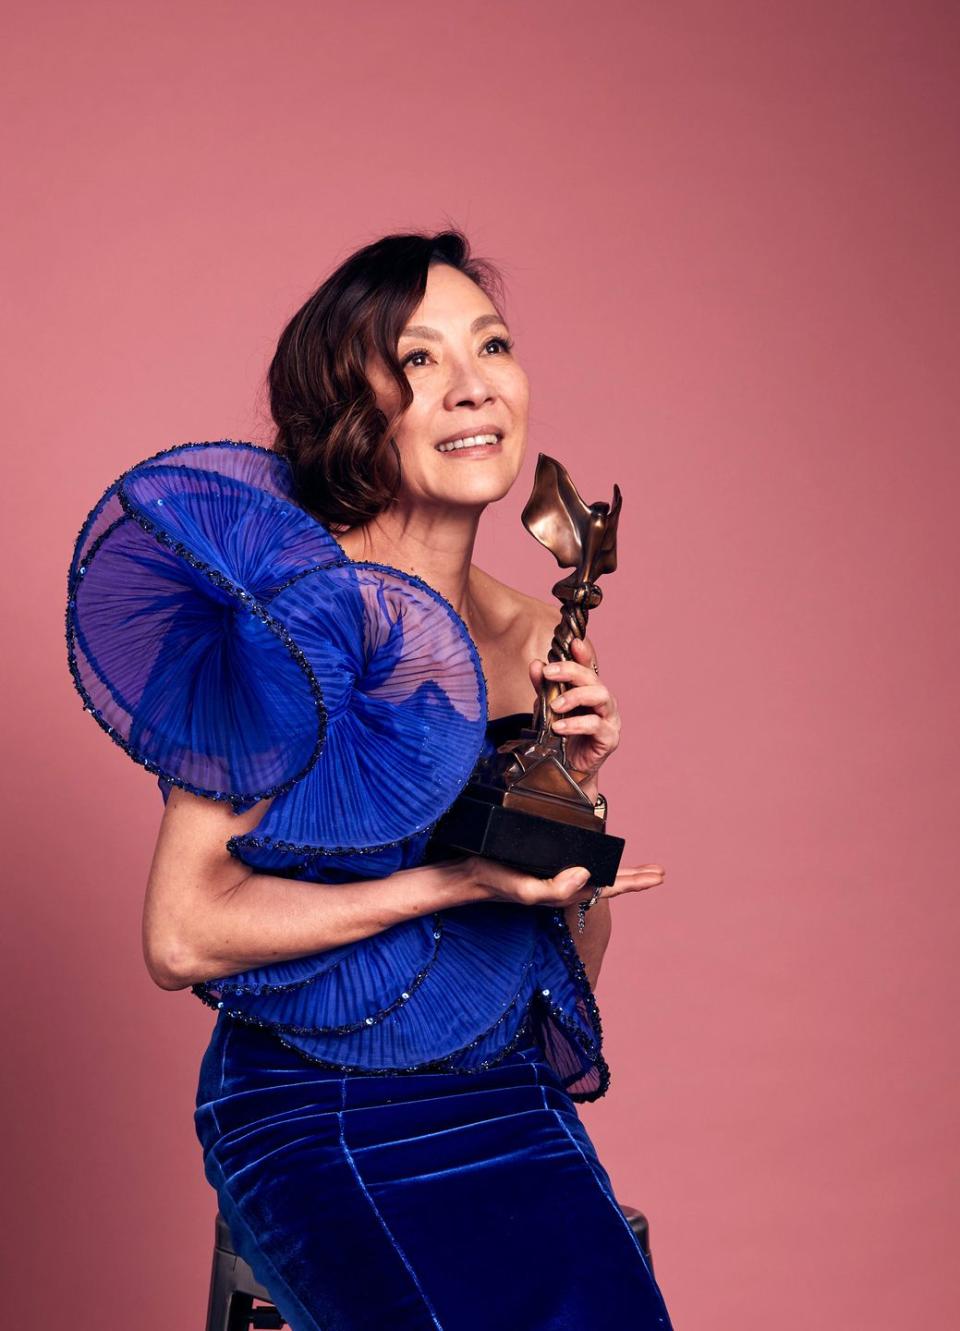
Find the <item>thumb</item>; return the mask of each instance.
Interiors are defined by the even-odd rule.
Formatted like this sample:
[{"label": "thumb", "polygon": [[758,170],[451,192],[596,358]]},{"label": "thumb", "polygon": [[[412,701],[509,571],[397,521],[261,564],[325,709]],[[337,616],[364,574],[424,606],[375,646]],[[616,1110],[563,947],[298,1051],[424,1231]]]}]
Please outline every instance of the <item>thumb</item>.
[{"label": "thumb", "polygon": [[531,681],[535,689],[539,691],[543,675],[543,670],[544,662],[538,658],[534,658],[530,663],[529,668]]}]

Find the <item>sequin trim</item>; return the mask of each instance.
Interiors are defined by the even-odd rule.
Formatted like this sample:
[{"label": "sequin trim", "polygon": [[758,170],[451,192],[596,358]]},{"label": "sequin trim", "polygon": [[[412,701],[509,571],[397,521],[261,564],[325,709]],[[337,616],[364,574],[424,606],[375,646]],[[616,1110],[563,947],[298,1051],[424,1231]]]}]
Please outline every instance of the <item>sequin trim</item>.
[{"label": "sequin trim", "polygon": [[[243,849],[267,849],[311,859],[332,856],[373,854],[404,844],[421,834],[431,832],[445,812],[469,783],[483,747],[482,737],[469,768],[452,795],[446,807],[428,821],[400,837],[370,846],[343,845],[328,847],[306,842],[292,842],[266,835],[258,836],[255,829],[249,833],[231,837],[227,843],[228,852],[239,858]],[[473,664],[477,682],[476,702],[479,717],[487,724],[488,686],[478,648],[463,619],[444,596],[418,576],[380,562],[347,559],[347,563],[354,568],[386,572],[424,592],[442,606],[467,647]],[[306,574],[298,572],[285,586],[289,585]]]},{"label": "sequin trim", "polygon": [[570,1021],[565,1011],[558,1009],[550,1013],[565,1033],[572,1035],[590,1062],[597,1069],[600,1079],[599,1087],[590,1092],[569,1092],[574,1101],[592,1101],[606,1094],[611,1080],[610,1070],[602,1052],[603,1036],[601,1015],[589,979],[566,920],[563,908],[550,908],[553,923],[552,940],[567,968],[576,990],[584,1002],[595,1039],[592,1047],[585,1043],[576,1027]]},{"label": "sequin trim", "polygon": [[[240,851],[246,849],[265,849],[302,856],[309,860],[332,856],[373,854],[405,844],[418,836],[432,831],[442,815],[438,815],[432,822],[413,832],[390,841],[367,847],[346,846],[336,847],[317,847],[310,844],[291,843],[268,836],[259,837],[254,833],[232,836],[226,844],[229,852],[242,860]],[[469,774],[460,789],[469,782]],[[260,871],[273,873],[273,869]]]},{"label": "sequin trim", "polygon": [[[142,767],[170,783],[200,796],[230,803],[236,810],[285,793],[312,770],[324,746],[327,718],[321,687],[308,660],[287,630],[260,602],[149,519],[124,492],[123,482],[129,475],[148,464],[189,454],[193,449],[226,448],[262,455],[282,471],[290,486],[289,497],[276,496],[279,502],[287,502],[323,530],[340,553],[340,558],[296,572],[283,586],[324,568],[347,566],[385,571],[420,589],[442,606],[467,647],[477,679],[476,703],[479,715],[486,721],[488,686],[479,650],[464,620],[445,596],[417,575],[384,563],[352,560],[328,527],[310,514],[295,498],[295,486],[289,463],[273,450],[243,441],[191,441],[155,452],[122,472],[89,512],[76,539],[68,577],[66,624],[68,662],[72,679],[85,707],[111,739]],[[78,642],[92,670],[112,694],[114,686],[105,679],[86,643],[75,616],[77,584],[109,533],[125,519],[120,517],[98,536],[88,552],[82,553],[82,541],[112,498],[118,499],[125,517],[136,522],[149,535],[255,614],[280,640],[306,676],[315,701],[318,718],[318,737],[306,766],[290,780],[257,792],[224,791],[200,787],[167,771],[129,743],[96,706],[82,682],[75,647]],[[300,856],[359,854],[389,849],[433,829],[441,814],[402,837],[371,847],[322,847],[248,836],[230,838],[226,849],[235,856],[244,847],[273,849]],[[464,789],[472,774],[474,762],[455,791],[453,799]],[[119,697],[117,702],[131,716],[135,710]],[[211,467],[211,475],[224,475]]]},{"label": "sequin trim", "polygon": [[[322,752],[326,731],[326,713],[320,684],[305,655],[285,628],[249,593],[240,588],[218,570],[197,558],[182,543],[173,541],[167,534],[144,517],[130,504],[121,487],[115,493],[126,515],[163,546],[192,566],[210,581],[238,601],[278,638],[304,674],[313,697],[317,718],[317,738],[306,765],[294,777],[275,786],[254,792],[223,791],[198,786],[170,772],[148,758],[126,740],[97,708],[81,680],[74,643],[78,642],[92,668],[107,688],[114,694],[114,688],[104,677],[88,649],[76,618],[76,587],[72,584],[68,598],[66,619],[68,662],[75,686],[84,703],[84,707],[105,731],[135,762],[178,787],[214,800],[227,800],[234,804],[250,804],[286,792],[309,772]],[[77,569],[77,577],[82,577],[107,535],[119,525],[119,520],[98,537],[85,560]],[[118,695],[118,704],[131,715],[136,711]]]},{"label": "sequin trim", "polygon": [[[375,1014],[369,1015],[357,1022],[334,1027],[299,1027],[290,1023],[272,1022],[266,1024],[293,1034],[348,1034],[377,1023],[406,1002],[423,981],[437,958],[443,933],[443,920],[440,913],[434,913],[432,920],[433,945],[426,963],[403,989],[400,998],[396,999]],[[231,984],[228,979],[207,981],[192,986],[192,991],[206,1003],[208,995],[214,1000],[212,1006],[223,1008],[225,994],[261,996],[297,990],[324,979],[349,958],[349,953],[328,969],[306,979],[279,985],[264,984],[254,985]]]},{"label": "sequin trim", "polygon": [[[243,1009],[227,1007],[226,1003],[204,993],[205,984],[191,986],[192,992],[209,1006],[225,1011],[227,1016],[240,1022],[276,1032],[306,1036],[324,1034],[344,1034],[353,1033],[375,1023],[366,1018],[359,1022],[340,1027],[299,1027],[289,1023],[266,1021]],[[519,987],[495,1022],[472,1040],[454,1050],[431,1061],[435,1064],[441,1064],[460,1056],[489,1036],[510,1014],[526,987],[526,982],[534,960],[532,955],[524,965]],[[435,958],[435,951],[428,964],[418,974],[416,984],[421,983]],[[406,999],[393,1001],[382,1013],[381,1018],[400,1006]],[[334,1064],[346,1070],[359,1070],[359,1065]],[[435,939],[441,930],[435,928]]]},{"label": "sequin trim", "polygon": [[[203,992],[207,985],[192,985],[192,992],[208,1006],[224,1012],[228,1018],[264,1030],[309,1062],[354,1075],[393,1075],[429,1071],[472,1073],[494,1066],[516,1048],[525,1032],[534,1034],[545,1017],[552,1019],[584,1055],[586,1067],[561,1081],[573,1102],[592,1102],[606,1094],[611,1080],[610,1070],[602,1052],[602,1029],[599,1009],[561,908],[549,908],[555,931],[545,939],[557,948],[569,971],[577,992],[584,1001],[597,1040],[590,1043],[566,1012],[556,1004],[546,1002],[540,990],[535,988],[529,998],[517,1034],[501,1048],[475,1066],[457,1065],[456,1060],[485,1040],[511,1016],[527,985],[528,977],[536,959],[535,951],[524,965],[520,984],[514,996],[494,1023],[469,1042],[445,1055],[401,1068],[368,1067],[321,1058],[284,1039],[282,1034],[351,1033],[364,1028],[366,1020],[345,1028],[299,1028],[263,1020],[241,1009],[231,1009],[223,1002]],[[599,1085],[589,1090],[576,1091],[570,1088],[596,1068]],[[432,957],[418,977],[422,980],[433,961]],[[396,999],[382,1014],[384,1015],[401,1004]]]},{"label": "sequin trim", "polygon": [[[67,632],[71,674],[86,707],[112,739],[143,767],[173,784],[214,799],[228,800],[235,805],[241,802],[251,803],[268,796],[264,794],[245,796],[230,792],[208,792],[167,774],[156,764],[134,752],[118,733],[95,708],[79,681],[71,631],[72,610],[77,581],[85,569],[79,566],[95,553],[109,531],[126,518],[119,518],[98,537],[89,551],[83,552],[83,541],[111,498],[117,497],[125,513],[160,541],[158,530],[131,507],[120,492],[122,480],[137,467],[165,458],[188,454],[190,450],[217,447],[249,451],[269,458],[290,480],[289,501],[321,526],[343,558],[316,567],[321,568],[344,564],[365,564],[383,569],[415,583],[445,606],[472,654],[478,678],[478,702],[485,718],[489,693],[489,685],[476,644],[465,622],[449,601],[422,579],[392,566],[352,560],[330,530],[297,502],[290,464],[274,450],[244,441],[218,440],[188,442],[160,450],[125,470],[90,511],[78,535],[68,577]],[[477,1038],[450,1054],[403,1068],[368,1068],[325,1060],[308,1053],[283,1037],[274,1025],[236,1010],[225,1009],[229,1018],[266,1029],[281,1043],[309,1062],[358,1075],[399,1075],[434,1070],[441,1072],[468,1074],[482,1071],[499,1063],[533,1033],[538,1005],[563,1032],[574,1040],[599,1073],[600,1084],[591,1091],[568,1091],[572,1100],[579,1102],[596,1100],[607,1092],[610,1079],[609,1069],[602,1053],[602,1023],[594,995],[561,908],[552,912],[555,925],[550,941],[555,945],[566,965],[578,994],[583,1000],[596,1040],[591,1043],[565,1011],[554,1004],[544,1003],[542,995],[536,989],[530,997],[515,1036],[500,1049],[473,1067],[451,1066],[452,1062],[491,1034],[510,1014],[523,990],[523,985],[498,1020]],[[291,872],[296,873],[312,860],[326,854],[362,853],[390,848],[432,829],[437,819],[423,829],[375,848],[340,848],[328,851],[309,846],[296,847],[289,843],[264,839],[258,844],[303,856],[305,862]],[[321,734],[316,754],[300,776],[267,794],[281,794],[309,771],[322,747]],[[207,1005],[216,1009],[219,1001],[204,993],[207,984],[192,986],[192,991]],[[249,604],[255,598],[239,596],[239,591],[224,577],[221,587]],[[227,845],[234,855],[240,843],[257,844],[253,838],[231,838]],[[184,557],[187,548],[167,537],[162,543]],[[207,567],[194,557],[187,560],[206,574]],[[317,570],[312,568],[293,575],[290,582]],[[324,708],[319,683],[315,680],[319,707]],[[298,986],[268,986],[272,992]],[[271,618],[256,601],[265,623]],[[369,1023],[366,1018],[359,1026],[343,1030],[361,1029]],[[392,1006],[383,1010],[383,1016],[402,1000],[395,1000]],[[276,624],[279,636],[286,632],[282,625]],[[585,1072],[573,1075],[574,1082],[584,1076]],[[96,669],[95,662],[91,660],[91,668]]]},{"label": "sequin trim", "polygon": [[[459,1056],[488,1036],[493,1029],[510,1015],[509,1007],[493,1026],[453,1054],[403,1067],[372,1068],[324,1059],[309,1053],[290,1041],[286,1040],[276,1027],[239,1010],[221,1009],[229,1019],[264,1030],[309,1062],[354,1075],[401,1075],[426,1071],[444,1071],[474,1073],[496,1064],[519,1044],[525,1026],[531,1034],[536,994],[530,996],[518,1032],[507,1044],[488,1059],[473,1066],[449,1067],[450,1059]],[[217,1005],[198,995],[209,1006]],[[510,1008],[515,1007],[517,1000],[516,996],[511,1002]]]}]

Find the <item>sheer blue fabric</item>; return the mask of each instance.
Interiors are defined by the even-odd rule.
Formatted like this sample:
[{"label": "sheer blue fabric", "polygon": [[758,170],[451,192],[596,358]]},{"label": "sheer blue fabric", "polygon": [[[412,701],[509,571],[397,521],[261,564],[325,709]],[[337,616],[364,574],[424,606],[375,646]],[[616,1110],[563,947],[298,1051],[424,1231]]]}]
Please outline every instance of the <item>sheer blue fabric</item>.
[{"label": "sheer blue fabric", "polygon": [[[431,829],[466,783],[478,759],[532,718],[529,713],[488,721],[482,664],[466,625],[450,604],[423,580],[382,564],[350,560],[332,534],[298,503],[289,466],[270,450],[230,440],[179,445],[136,464],[107,489],[81,528],[68,575],[67,638],[70,669],[87,711],[135,760],[158,776],[165,799],[174,784],[242,810],[266,798],[271,802],[251,833],[230,837],[228,851],[258,872],[298,879],[309,892],[359,880],[372,881],[429,859]],[[263,1028],[307,1060],[359,1074],[488,1068],[514,1050],[531,1020],[548,1061],[572,1099],[596,1100],[609,1086],[597,1006],[562,910],[485,901],[419,916],[357,942],[193,986],[196,997],[242,1023]]]}]

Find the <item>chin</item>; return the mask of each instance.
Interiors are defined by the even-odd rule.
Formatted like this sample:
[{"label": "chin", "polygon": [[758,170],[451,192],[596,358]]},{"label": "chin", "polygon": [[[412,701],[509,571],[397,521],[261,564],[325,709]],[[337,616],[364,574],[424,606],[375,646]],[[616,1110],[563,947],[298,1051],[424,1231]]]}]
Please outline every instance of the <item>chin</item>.
[{"label": "chin", "polygon": [[453,503],[485,503],[494,502],[504,497],[509,491],[516,480],[517,472],[512,468],[492,468],[484,474],[476,473],[454,478],[444,476],[434,488],[434,492],[442,495]]}]

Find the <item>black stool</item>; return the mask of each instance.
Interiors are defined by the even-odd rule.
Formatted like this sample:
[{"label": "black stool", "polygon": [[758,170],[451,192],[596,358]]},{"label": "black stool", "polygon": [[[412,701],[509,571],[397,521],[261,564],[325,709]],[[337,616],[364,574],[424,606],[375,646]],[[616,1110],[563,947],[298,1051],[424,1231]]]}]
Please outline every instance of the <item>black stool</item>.
[{"label": "black stool", "polygon": [[[273,1303],[267,1290],[256,1280],[250,1267],[235,1251],[230,1229],[219,1211],[215,1220],[215,1239],[206,1325],[206,1331],[248,1331],[252,1328],[281,1328],[288,1325]],[[620,1206],[638,1240],[652,1271],[648,1221],[640,1210],[627,1206]],[[255,1299],[266,1305],[253,1308]]]}]

